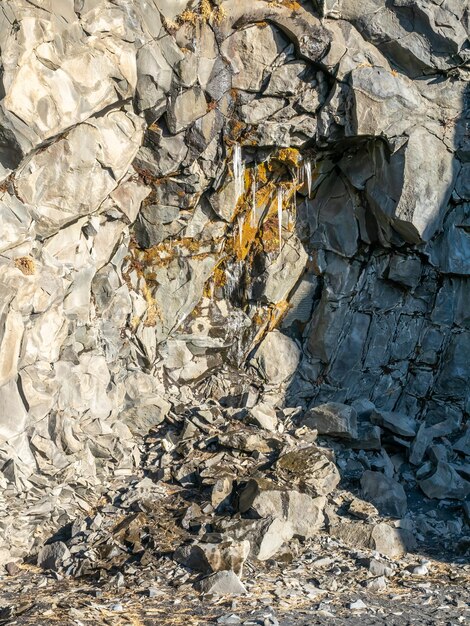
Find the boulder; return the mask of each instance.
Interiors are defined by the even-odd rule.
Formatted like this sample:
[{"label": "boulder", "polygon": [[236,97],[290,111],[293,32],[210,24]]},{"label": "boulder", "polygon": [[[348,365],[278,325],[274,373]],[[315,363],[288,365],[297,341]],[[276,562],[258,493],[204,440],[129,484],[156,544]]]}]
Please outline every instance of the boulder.
[{"label": "boulder", "polygon": [[214,574],[197,582],[195,585],[196,590],[205,595],[226,596],[224,595],[233,596],[244,595],[248,593],[247,590],[238,577],[233,571],[222,571]]},{"label": "boulder", "polygon": [[400,436],[411,438],[415,436],[418,429],[418,424],[415,419],[401,413],[385,411],[381,411],[376,409],[372,413],[370,418],[372,422]]},{"label": "boulder", "polygon": [[445,499],[450,499],[465,500],[470,493],[470,482],[461,477],[453,467],[448,463],[444,461],[439,461],[430,475],[418,481],[419,486],[428,498]]},{"label": "boulder", "polygon": [[251,362],[258,370],[268,384],[277,385],[283,383],[295,373],[299,365],[301,353],[299,348],[295,342],[287,336],[276,330],[268,333],[258,348],[254,357]]},{"label": "boulder", "polygon": [[279,518],[268,517],[263,519],[244,519],[232,522],[223,526],[224,533],[238,541],[247,540],[250,544],[250,556],[260,561],[265,561],[275,556],[280,550],[284,544],[292,539],[294,535],[293,527],[290,522]]},{"label": "boulder", "polygon": [[280,456],[275,466],[276,475],[290,488],[294,487],[301,492],[305,492],[312,496],[320,496],[327,495],[333,491],[340,481],[340,474],[333,460],[328,456],[326,450],[315,446],[308,446],[292,450]]},{"label": "boulder", "polygon": [[393,517],[400,518],[404,517],[407,511],[407,498],[404,489],[398,482],[382,473],[373,471],[365,471],[361,478],[361,487],[364,498],[371,501],[377,508],[381,514]]},{"label": "boulder", "polygon": [[290,490],[280,490],[276,484],[266,479],[251,479],[240,493],[239,500],[239,509],[242,514],[250,512],[261,518],[273,517],[289,522],[294,534],[302,538],[308,538],[314,536],[322,525],[324,520],[323,509],[326,503],[326,498],[322,496],[313,498],[306,494]]},{"label": "boulder", "polygon": [[242,576],[243,565],[250,551],[250,542],[245,540],[240,542],[232,541],[223,541],[219,543],[204,543],[200,542],[195,544],[182,546],[176,550],[173,557],[175,561],[189,568],[206,574],[221,571],[232,571],[239,576]]},{"label": "boulder", "polygon": [[40,551],[37,558],[37,562],[38,566],[45,570],[59,571],[63,564],[70,556],[70,552],[66,544],[61,541],[58,541],[53,543],[45,545]]},{"label": "boulder", "polygon": [[302,418],[301,424],[317,430],[319,435],[326,435],[346,439],[356,439],[358,434],[357,429],[357,414],[354,408],[340,403],[330,402],[309,409]]}]

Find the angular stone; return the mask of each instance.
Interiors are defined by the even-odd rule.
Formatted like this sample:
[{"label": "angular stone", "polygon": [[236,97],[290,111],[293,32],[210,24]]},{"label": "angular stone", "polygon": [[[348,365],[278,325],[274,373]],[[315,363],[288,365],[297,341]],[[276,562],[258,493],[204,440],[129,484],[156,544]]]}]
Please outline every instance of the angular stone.
[{"label": "angular stone", "polygon": [[236,31],[225,40],[221,47],[221,51],[230,62],[233,72],[233,88],[256,92],[259,91],[263,80],[277,56],[286,45],[284,38],[270,24],[263,27],[253,26]]},{"label": "angular stone", "polygon": [[394,227],[407,242],[414,243],[429,241],[440,227],[451,195],[456,173],[456,165],[452,155],[440,137],[420,126],[414,126],[406,143],[389,157],[378,153],[386,151],[384,147],[378,147],[375,160],[377,173],[366,183],[366,194],[374,212],[384,223],[391,220]]},{"label": "angular stone", "polygon": [[421,277],[421,272],[422,266],[421,262],[418,258],[406,257],[399,255],[393,255],[390,262],[388,274],[388,278],[395,281],[410,287],[415,287],[419,284]]},{"label": "angular stone", "polygon": [[224,541],[220,543],[199,543],[181,547],[176,550],[173,558],[179,563],[191,569],[199,571],[206,574],[209,573],[223,571],[232,571],[238,576],[242,576],[243,565],[250,551],[250,542],[245,540],[240,542],[230,541]]},{"label": "angular stone", "polygon": [[295,342],[285,335],[276,330],[268,333],[263,341],[258,348],[252,362],[269,384],[276,385],[280,384],[292,376],[295,372],[299,364],[300,358],[300,350]]},{"label": "angular stone", "polygon": [[294,537],[294,533],[291,523],[283,519],[268,517],[270,518],[252,520],[244,519],[230,524],[225,530],[226,534],[237,540],[248,540],[251,548],[250,555],[260,561],[265,561],[275,556],[286,542],[290,541]]},{"label": "angular stone", "polygon": [[399,558],[403,556],[415,546],[414,539],[410,533],[402,529],[393,528],[384,522],[374,525],[368,525],[361,522],[353,522],[347,523],[343,522],[330,527],[329,531],[331,535],[339,539],[349,546],[356,549],[361,548],[366,548],[374,550],[390,558]]},{"label": "angular stone", "polygon": [[143,127],[142,122],[137,116],[121,111],[111,111],[106,115],[89,121],[70,131],[68,135],[33,156],[17,174],[17,189],[24,201],[36,207],[37,221],[37,228],[43,235],[55,233],[59,228],[83,215],[87,215],[95,211],[112,191],[117,187],[117,183],[126,173],[141,143]]},{"label": "angular stone", "polygon": [[238,577],[233,571],[221,571],[201,580],[195,584],[196,590],[203,594],[207,595],[226,596],[224,595],[233,596],[244,595],[248,593],[247,590]]},{"label": "angular stone", "polygon": [[309,447],[298,448],[280,456],[275,466],[276,473],[284,482],[288,486],[297,488],[300,492],[305,492],[313,496],[318,496],[327,495],[333,491],[340,482],[340,474],[335,464],[325,453],[324,449],[314,446],[307,446]]},{"label": "angular stone", "polygon": [[347,439],[353,439],[357,438],[357,413],[353,407],[339,403],[330,402],[309,409],[302,418],[301,424],[317,430],[319,435],[325,435]]},{"label": "angular stone", "polygon": [[372,422],[398,435],[405,437],[415,437],[418,428],[418,425],[416,420],[406,415],[400,413],[374,410],[370,418]]},{"label": "angular stone", "polygon": [[185,91],[173,97],[169,108],[167,111],[167,121],[169,129],[173,134],[177,134],[186,128],[195,121],[206,113],[207,109],[207,103],[203,92],[200,87],[195,87]]},{"label": "angular stone", "polygon": [[404,489],[399,483],[380,472],[369,471],[365,471],[361,478],[361,487],[363,496],[374,504],[382,515],[385,515],[398,518],[402,518],[406,513],[408,508],[406,495]]},{"label": "angular stone", "polygon": [[385,523],[380,523],[373,527],[371,535],[371,548],[384,555],[391,558],[398,558],[404,555],[415,547],[415,542],[413,537],[410,532],[403,529],[393,528]]},{"label": "angular stone", "polygon": [[444,499],[450,499],[465,500],[470,493],[470,482],[463,479],[451,465],[444,461],[439,461],[433,473],[428,477],[418,481],[419,486],[428,498]]},{"label": "angular stone", "polygon": [[278,419],[275,410],[268,405],[260,403],[249,410],[248,421],[257,425],[263,429],[271,432],[275,432],[278,424]]},{"label": "angular stone", "polygon": [[323,509],[327,500],[322,496],[314,499],[307,495],[294,491],[281,491],[275,484],[263,479],[251,479],[241,493],[239,500],[239,508],[241,513],[245,513],[250,510],[254,511],[260,518],[272,517],[282,519],[290,523],[294,535],[305,538],[314,536],[323,523]]},{"label": "angular stone", "polygon": [[302,75],[306,74],[307,64],[303,62],[292,62],[277,68],[272,72],[269,83],[264,93],[271,96],[282,96],[297,95],[306,87],[307,83],[302,80]]},{"label": "angular stone", "polygon": [[45,545],[40,551],[37,558],[37,563],[40,568],[48,570],[57,571],[61,568],[64,561],[68,559],[71,553],[65,543],[59,541],[57,542]]}]

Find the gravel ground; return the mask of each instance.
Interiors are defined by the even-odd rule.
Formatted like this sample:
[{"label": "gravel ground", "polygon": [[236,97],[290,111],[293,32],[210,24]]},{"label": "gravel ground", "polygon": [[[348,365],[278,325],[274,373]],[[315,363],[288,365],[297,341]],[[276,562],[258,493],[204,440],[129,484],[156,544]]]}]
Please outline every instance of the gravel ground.
[{"label": "gravel ground", "polygon": [[56,574],[45,573],[33,566],[22,565],[17,572],[0,579],[0,625],[6,624],[43,626],[54,624],[65,626],[95,625],[130,626],[236,624],[269,626],[286,625],[384,624],[388,626],[411,624],[440,624],[445,625],[470,624],[470,565],[464,562],[446,563],[432,558],[426,559],[427,574],[420,576],[408,571],[424,560],[422,556],[410,554],[398,561],[393,562],[394,574],[384,579],[386,587],[378,591],[366,586],[378,578],[371,575],[367,565],[368,559],[377,555],[352,550],[326,536],[297,547],[299,551],[291,563],[271,562],[247,565],[243,579],[249,594],[241,597],[201,597],[192,588],[195,576],[178,566],[168,557],[161,557],[158,574],[140,567],[127,575],[101,585],[89,579],[62,579]]}]

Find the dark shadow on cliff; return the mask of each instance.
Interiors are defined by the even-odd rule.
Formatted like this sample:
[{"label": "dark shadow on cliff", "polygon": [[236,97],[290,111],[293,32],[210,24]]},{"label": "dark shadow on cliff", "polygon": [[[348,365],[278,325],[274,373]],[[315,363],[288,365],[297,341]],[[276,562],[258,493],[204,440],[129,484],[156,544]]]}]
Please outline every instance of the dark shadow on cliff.
[{"label": "dark shadow on cliff", "polygon": [[[387,220],[378,208],[383,186],[371,194],[359,183],[361,171],[374,171],[381,185],[384,167],[393,167],[394,157],[381,139],[350,140],[337,145],[328,155],[317,153],[317,165],[329,161],[330,174],[318,177],[310,199],[298,200],[299,213],[295,229],[309,256],[309,264],[290,299],[292,306],[279,329],[302,346],[302,360],[286,391],[286,407],[300,407],[299,426],[309,409],[330,401],[356,407],[360,442],[319,436],[318,442],[335,449],[342,478],[341,486],[360,498],[365,498],[359,482],[365,471],[385,472],[405,487],[409,511],[401,524],[416,535],[417,545],[411,551],[446,561],[465,562],[470,548],[469,503],[470,493],[468,409],[470,329],[466,292],[470,267],[470,213],[468,177],[469,144],[470,92],[467,87],[458,120],[442,120],[442,125],[455,123],[453,181],[447,197],[452,197],[442,217],[442,226],[428,243],[415,243],[402,237],[406,230]],[[403,170],[392,173],[397,185],[403,182]],[[381,442],[375,441],[371,433],[380,425]],[[435,77],[437,86],[447,79],[450,88],[453,78]],[[406,415],[411,432],[400,427]],[[352,519],[345,505],[339,512]],[[416,180],[416,194],[423,188]]]}]

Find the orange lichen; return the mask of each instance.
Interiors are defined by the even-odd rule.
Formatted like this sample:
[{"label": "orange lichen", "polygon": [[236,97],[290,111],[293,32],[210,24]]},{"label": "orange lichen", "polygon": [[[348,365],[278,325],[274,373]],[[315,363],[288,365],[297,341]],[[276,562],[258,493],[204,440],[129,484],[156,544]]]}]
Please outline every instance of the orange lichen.
[{"label": "orange lichen", "polygon": [[274,158],[286,164],[291,167],[298,167],[301,160],[301,156],[299,150],[292,148],[283,148],[278,151]]},{"label": "orange lichen", "polygon": [[23,274],[27,275],[31,275],[35,274],[36,268],[35,263],[33,259],[29,257],[20,257],[15,260],[15,267],[20,270]]},{"label": "orange lichen", "polygon": [[212,20],[217,23],[220,23],[226,15],[225,7],[213,6],[210,0],[200,0],[199,7],[195,10],[185,9],[176,19],[178,24],[182,24],[186,23],[191,25],[195,25],[199,22],[205,23]]}]

